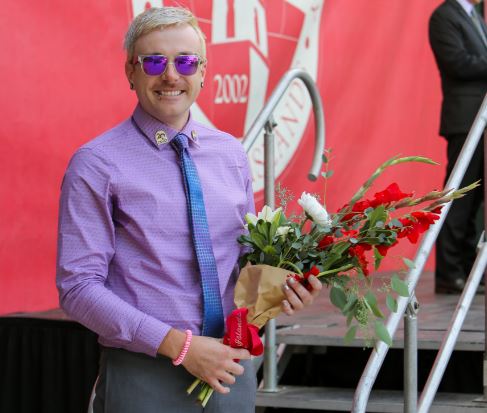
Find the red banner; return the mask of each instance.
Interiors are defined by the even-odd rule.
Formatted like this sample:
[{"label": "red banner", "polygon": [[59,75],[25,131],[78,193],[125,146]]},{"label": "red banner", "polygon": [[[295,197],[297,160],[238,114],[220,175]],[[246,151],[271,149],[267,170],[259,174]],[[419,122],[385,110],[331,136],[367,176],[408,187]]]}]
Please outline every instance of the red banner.
[{"label": "red banner", "polygon": [[[348,201],[355,191],[380,163],[397,154],[429,156],[444,166],[402,165],[390,170],[377,184],[377,191],[396,181],[404,191],[422,193],[441,187],[444,174],[445,144],[438,134],[440,95],[439,77],[427,39],[428,18],[440,0],[396,2],[381,0],[249,0],[242,2],[231,0],[190,0],[174,2],[165,0],[164,5],[183,4],[195,11],[207,38],[209,63],[205,88],[193,110],[196,117],[239,137],[243,136],[284,73],[292,67],[304,67],[318,83],[325,110],[327,148],[332,149],[330,168],[335,172],[326,185],[322,180],[314,183],[307,180],[314,144],[312,108],[303,85],[298,82],[292,84],[276,111],[276,168],[280,182],[298,198],[303,190],[325,196],[327,207],[333,211]],[[0,105],[2,110],[0,165],[0,313],[39,310],[57,307],[57,293],[54,285],[58,196],[63,174],[69,159],[76,148],[129,116],[136,102],[124,74],[123,36],[133,15],[150,6],[152,2],[120,0],[69,2],[58,0],[31,2],[4,0],[1,7],[0,22],[3,58],[0,62],[0,73],[3,79]],[[263,203],[263,152],[260,143],[249,152],[258,207]],[[401,263],[390,256],[382,269],[396,269]],[[409,246],[395,252],[411,257],[415,250]]]}]

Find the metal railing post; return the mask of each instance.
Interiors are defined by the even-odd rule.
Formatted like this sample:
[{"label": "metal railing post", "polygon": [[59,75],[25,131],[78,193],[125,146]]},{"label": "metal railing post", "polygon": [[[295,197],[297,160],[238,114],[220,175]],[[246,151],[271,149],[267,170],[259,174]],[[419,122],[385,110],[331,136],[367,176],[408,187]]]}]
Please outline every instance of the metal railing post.
[{"label": "metal railing post", "polygon": [[[265,199],[265,204],[274,210],[275,206],[275,173],[274,160],[275,142],[273,130],[276,125],[271,114],[265,126],[264,143],[264,177]],[[261,391],[272,392],[277,392],[277,358],[276,335],[276,324],[274,319],[267,322],[265,330],[264,373],[263,371],[264,385]]]},{"label": "metal railing post", "polygon": [[487,244],[484,242],[478,255],[474,263],[466,284],[458,303],[453,316],[441,345],[433,366],[420,398],[418,406],[418,413],[427,413],[431,406],[449,360],[464,321],[474,297],[487,264]]},{"label": "metal railing post", "polygon": [[[483,367],[483,400],[487,402],[487,287],[487,271],[484,271],[484,319],[485,323],[484,328],[484,344]],[[483,234],[484,238],[483,241],[487,242],[486,237],[487,239],[487,186],[486,182],[487,176],[487,167],[486,163],[487,155],[487,131],[484,131],[483,137],[484,163],[484,198],[484,230]]]},{"label": "metal railing post", "polygon": [[417,334],[417,315],[419,307],[417,300],[413,293],[411,300],[408,305],[404,318],[404,413],[416,413],[417,409],[418,387],[418,357]]},{"label": "metal railing post", "polygon": [[[322,156],[325,145],[325,126],[323,108],[320,96],[314,81],[308,73],[301,69],[291,69],[283,76],[245,136],[242,142],[244,148],[247,153],[257,140],[264,127],[264,187],[265,203],[274,210],[275,206],[275,182],[274,153],[275,146],[273,130],[276,125],[272,113],[289,86],[294,79],[300,79],[306,87],[311,99],[315,122],[315,149],[311,168],[308,174],[308,180],[316,180],[322,168]],[[276,335],[276,325],[275,320],[270,320],[267,324],[265,330],[264,365],[264,385],[261,391],[277,392],[277,358]]]}]

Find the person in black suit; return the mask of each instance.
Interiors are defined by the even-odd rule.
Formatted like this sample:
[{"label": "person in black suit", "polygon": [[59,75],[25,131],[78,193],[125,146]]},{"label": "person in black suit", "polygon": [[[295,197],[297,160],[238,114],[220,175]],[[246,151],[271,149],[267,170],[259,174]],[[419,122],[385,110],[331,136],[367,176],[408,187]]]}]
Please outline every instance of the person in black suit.
[{"label": "person in black suit", "polygon": [[[482,0],[445,0],[433,13],[429,22],[429,40],[440,73],[443,97],[441,110],[440,133],[447,141],[447,156],[448,162],[445,183],[450,175],[487,90],[487,28],[483,19],[474,8]],[[479,235],[476,226],[476,217],[483,199],[483,190],[482,186],[461,199],[454,201],[438,237],[436,248],[436,277],[435,292],[440,293],[461,293],[476,256],[476,246]],[[483,180],[483,141],[481,141],[465,174],[461,186],[465,186],[479,179]]]}]

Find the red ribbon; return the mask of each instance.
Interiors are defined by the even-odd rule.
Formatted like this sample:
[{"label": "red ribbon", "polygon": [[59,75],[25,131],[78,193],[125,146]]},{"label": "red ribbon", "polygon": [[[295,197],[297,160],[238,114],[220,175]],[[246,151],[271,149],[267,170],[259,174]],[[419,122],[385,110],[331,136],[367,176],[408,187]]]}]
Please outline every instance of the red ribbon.
[{"label": "red ribbon", "polygon": [[263,345],[258,333],[259,329],[258,327],[252,324],[248,323],[247,319],[248,309],[244,307],[235,310],[227,317],[226,326],[226,332],[223,339],[223,343],[232,347],[233,348],[243,348],[249,350],[251,355],[257,356],[263,353]]}]

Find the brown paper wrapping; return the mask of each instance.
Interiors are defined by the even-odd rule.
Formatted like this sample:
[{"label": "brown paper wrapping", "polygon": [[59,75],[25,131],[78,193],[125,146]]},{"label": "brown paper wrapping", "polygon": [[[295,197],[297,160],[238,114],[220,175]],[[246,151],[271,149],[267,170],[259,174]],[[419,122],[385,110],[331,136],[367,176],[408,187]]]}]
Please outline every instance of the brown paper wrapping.
[{"label": "brown paper wrapping", "polygon": [[262,328],[268,320],[275,318],[281,311],[281,302],[286,298],[282,289],[282,287],[288,275],[292,273],[292,271],[266,265],[253,265],[242,268],[236,285],[234,298],[237,308],[247,307],[249,311],[247,318],[248,322]]}]

